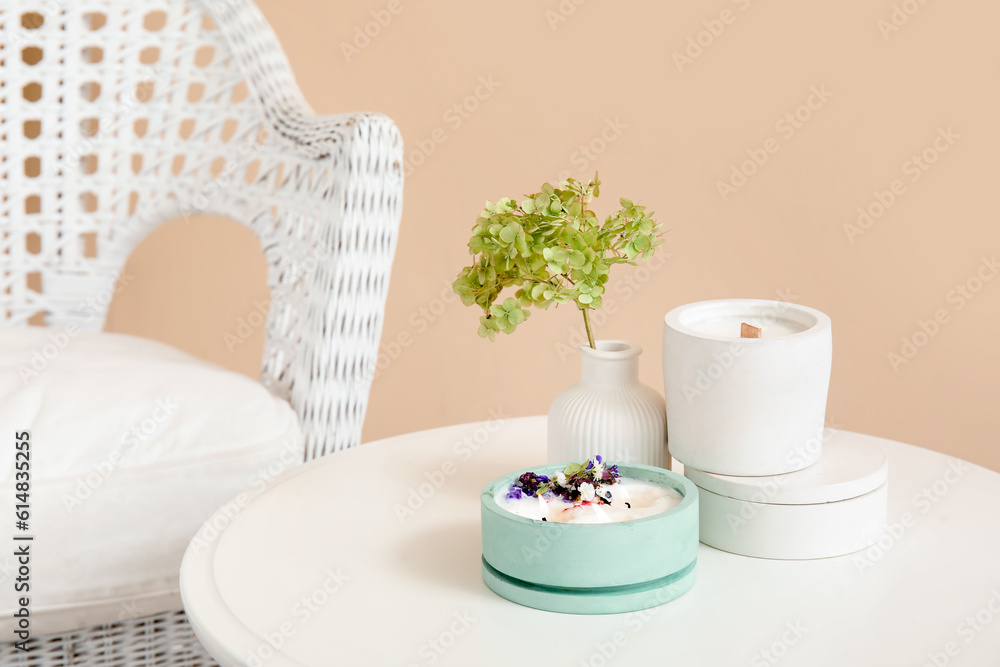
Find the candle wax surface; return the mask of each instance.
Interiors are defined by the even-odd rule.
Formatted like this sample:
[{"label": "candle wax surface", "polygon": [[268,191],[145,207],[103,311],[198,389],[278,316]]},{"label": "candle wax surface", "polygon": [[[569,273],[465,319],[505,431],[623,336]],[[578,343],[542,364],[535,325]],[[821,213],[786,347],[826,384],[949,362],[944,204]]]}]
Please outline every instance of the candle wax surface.
[{"label": "candle wax surface", "polygon": [[597,488],[597,494],[611,501],[610,505],[596,501],[576,505],[557,496],[545,497],[532,497],[524,496],[518,499],[506,499],[510,486],[504,487],[496,497],[498,504],[507,511],[531,519],[562,523],[607,523],[633,520],[663,512],[680,503],[683,498],[674,488],[654,483],[622,477],[615,483]]},{"label": "candle wax surface", "polygon": [[687,326],[693,330],[704,334],[723,337],[740,338],[741,326],[743,322],[761,329],[761,338],[785,336],[805,331],[807,327],[797,323],[785,320],[748,316],[741,318],[737,316],[725,316],[721,317],[708,318],[691,323]]}]

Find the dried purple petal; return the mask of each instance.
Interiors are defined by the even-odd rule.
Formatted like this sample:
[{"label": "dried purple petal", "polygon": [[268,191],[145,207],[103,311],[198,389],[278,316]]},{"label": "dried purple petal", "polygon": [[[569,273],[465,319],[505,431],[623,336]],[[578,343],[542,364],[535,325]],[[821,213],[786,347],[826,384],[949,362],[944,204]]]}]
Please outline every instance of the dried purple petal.
[{"label": "dried purple petal", "polygon": [[[542,486],[549,484],[551,480],[547,476],[541,475],[537,475],[532,472],[526,472],[519,477],[512,485],[507,497],[514,498],[519,498],[523,495],[530,496],[538,496]],[[545,495],[549,492],[547,490],[541,495]],[[518,495],[511,495],[516,493]]]},{"label": "dried purple petal", "polygon": [[[552,478],[530,472],[523,473],[512,485],[507,497],[512,500],[527,496],[542,496],[546,497],[557,496],[568,502],[576,503],[581,501],[581,486],[585,484],[592,486],[595,492],[604,485],[616,483],[620,476],[617,465],[603,467],[604,459],[599,455],[587,461],[585,466],[576,463],[571,466],[576,472],[568,476],[565,471],[560,471]],[[607,502],[598,495],[597,502]]]}]

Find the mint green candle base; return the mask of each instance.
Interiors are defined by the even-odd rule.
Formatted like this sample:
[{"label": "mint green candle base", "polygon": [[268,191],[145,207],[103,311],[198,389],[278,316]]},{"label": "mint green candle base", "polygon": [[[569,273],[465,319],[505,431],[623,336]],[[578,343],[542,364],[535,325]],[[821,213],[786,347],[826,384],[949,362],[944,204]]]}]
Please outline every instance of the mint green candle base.
[{"label": "mint green candle base", "polygon": [[[685,477],[663,469],[637,464],[618,464],[623,477],[663,484],[677,490],[683,497],[679,504],[667,511],[635,520],[600,524],[576,524],[538,521],[517,515],[502,508],[497,501],[497,495],[526,470],[505,475],[488,485],[481,494],[483,551],[483,580],[498,595],[525,606],[556,612],[586,614],[606,614],[640,610],[668,602],[685,593],[694,584],[699,534],[698,488]],[[530,468],[534,472],[550,476],[566,467],[562,464]]]},{"label": "mint green candle base", "polygon": [[658,606],[681,596],[693,586],[696,576],[696,564],[693,560],[687,568],[667,577],[649,582],[615,587],[586,588],[553,587],[534,584],[506,576],[493,568],[483,559],[483,579],[487,586],[498,595],[516,603],[532,608],[555,612],[592,615],[631,612]]}]

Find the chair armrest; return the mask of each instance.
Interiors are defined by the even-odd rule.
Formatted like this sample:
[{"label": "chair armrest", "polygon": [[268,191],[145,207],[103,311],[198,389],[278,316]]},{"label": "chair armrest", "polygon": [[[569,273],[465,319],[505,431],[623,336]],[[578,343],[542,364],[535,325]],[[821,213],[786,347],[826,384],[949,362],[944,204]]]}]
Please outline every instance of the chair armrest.
[{"label": "chair armrest", "polygon": [[306,459],[359,444],[368,395],[376,363],[389,277],[397,240],[403,189],[401,133],[390,119],[374,112],[316,116],[302,97],[280,45],[256,6],[244,0],[205,3],[224,35],[246,79],[250,94],[259,105],[267,135],[261,146],[263,163],[282,166],[260,180],[261,202],[255,202],[251,222],[264,246],[273,298],[268,324],[261,380],[276,394],[287,397],[298,415],[306,443]]}]

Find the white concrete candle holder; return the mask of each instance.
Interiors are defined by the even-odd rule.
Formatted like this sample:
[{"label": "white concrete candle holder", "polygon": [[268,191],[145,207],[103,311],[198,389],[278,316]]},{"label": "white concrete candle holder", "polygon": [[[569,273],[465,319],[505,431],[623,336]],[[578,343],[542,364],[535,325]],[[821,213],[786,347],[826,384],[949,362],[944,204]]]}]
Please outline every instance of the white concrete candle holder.
[{"label": "white concrete candle holder", "polygon": [[[832,360],[832,329],[829,317],[815,309],[779,301],[736,299],[693,303],[673,309],[665,317],[663,344],[663,363],[668,432],[671,454],[679,461],[698,470],[720,474],[750,476],[783,474],[804,468],[818,460],[822,447],[822,436]],[[762,329],[760,338],[740,338],[742,322]]]}]

